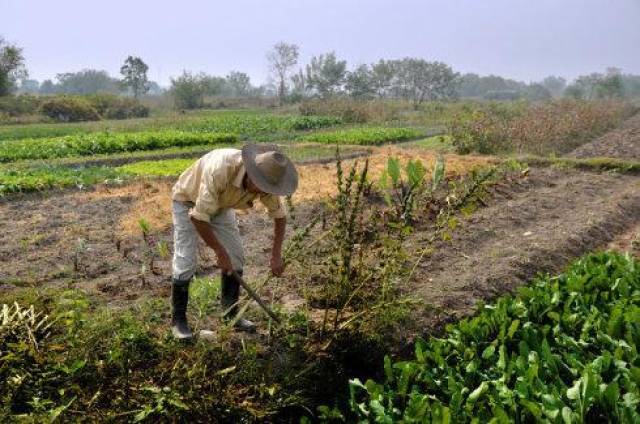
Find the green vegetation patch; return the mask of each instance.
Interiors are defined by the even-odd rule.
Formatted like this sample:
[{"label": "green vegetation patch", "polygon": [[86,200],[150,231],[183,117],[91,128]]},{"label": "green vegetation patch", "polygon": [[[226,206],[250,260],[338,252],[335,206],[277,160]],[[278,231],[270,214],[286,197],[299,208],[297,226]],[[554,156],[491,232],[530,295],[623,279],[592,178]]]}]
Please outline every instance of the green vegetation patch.
[{"label": "green vegetation patch", "polygon": [[118,133],[120,134],[103,133],[69,136],[57,138],[47,138],[0,142],[0,162],[10,162],[28,159],[43,159],[76,156],[84,156],[122,152],[159,149],[176,146],[189,146],[196,145],[230,143],[237,141],[237,137],[231,134],[209,133],[196,133],[168,130],[156,132]]},{"label": "green vegetation patch", "polygon": [[181,174],[185,170],[194,163],[194,159],[168,159],[170,160],[150,161],[143,161],[127,164],[116,168],[116,170],[124,174],[139,176],[173,176]]},{"label": "green vegetation patch", "polygon": [[[175,420],[191,422],[207,422],[213,417],[225,422],[254,422],[286,408],[299,408],[307,401],[298,396],[303,379],[293,377],[307,366],[304,355],[299,350],[288,352],[287,368],[274,361],[264,361],[273,355],[261,341],[245,340],[241,349],[229,349],[223,344],[204,341],[186,345],[175,341],[167,332],[166,314],[167,306],[165,299],[154,299],[142,302],[134,308],[116,311],[99,303],[80,290],[40,288],[0,292],[0,422],[73,422],[86,420],[92,422],[162,422]],[[195,280],[192,284],[192,300],[190,308],[202,316],[216,303],[219,283],[212,280]]]},{"label": "green vegetation patch", "polygon": [[0,170],[0,196],[12,193],[23,192],[29,192],[77,186],[81,187],[106,182],[117,182],[121,181],[124,175],[116,169],[102,166],[96,167],[90,167],[72,168],[53,165],[55,166],[43,166],[35,169],[7,170]]},{"label": "green vegetation patch", "polygon": [[[84,163],[76,158],[68,158],[45,162],[41,160],[12,163],[4,166],[0,166],[0,196],[21,192],[29,192],[78,186],[82,187],[102,183],[117,183],[137,177],[163,177],[178,176],[199,157],[212,149],[205,146],[194,146],[180,149],[174,148],[161,150],[160,153],[169,155],[184,154],[190,157],[152,160],[143,160],[142,152],[132,153],[128,155],[98,156],[87,157]],[[294,161],[334,160],[336,152],[334,146],[318,145],[297,145],[293,146],[283,146],[282,150]],[[347,154],[365,155],[369,153],[362,148],[342,149]],[[129,160],[133,162],[118,166],[113,165]],[[109,159],[113,160],[112,167],[107,166]]]},{"label": "green vegetation patch", "polygon": [[572,265],[566,273],[556,277],[539,278],[514,297],[503,297],[494,304],[482,307],[478,315],[448,327],[444,336],[415,343],[415,360],[394,362],[387,358],[384,365],[385,381],[381,383],[369,380],[364,384],[356,379],[351,382],[351,411],[367,422],[504,422],[596,423],[607,422],[640,423],[640,358],[637,353],[640,340],[640,262],[613,252],[586,256]]},{"label": "green vegetation patch", "polygon": [[389,142],[395,142],[415,139],[423,136],[422,131],[411,128],[397,128],[375,127],[369,128],[366,127],[362,128],[357,128],[311,134],[301,138],[306,141],[321,143],[334,144],[369,145],[378,145]]},{"label": "green vegetation patch", "polygon": [[444,152],[453,152],[454,148],[452,143],[452,139],[450,135],[436,135],[404,144],[403,143],[403,147],[417,147],[428,150],[434,150]]},{"label": "green vegetation patch", "polygon": [[342,120],[336,117],[316,116],[284,116],[264,114],[242,115],[231,115],[221,115],[198,122],[188,123],[178,127],[184,130],[229,133],[235,134],[242,140],[269,141],[275,140],[294,139],[296,131],[303,131],[316,130],[341,124]]}]

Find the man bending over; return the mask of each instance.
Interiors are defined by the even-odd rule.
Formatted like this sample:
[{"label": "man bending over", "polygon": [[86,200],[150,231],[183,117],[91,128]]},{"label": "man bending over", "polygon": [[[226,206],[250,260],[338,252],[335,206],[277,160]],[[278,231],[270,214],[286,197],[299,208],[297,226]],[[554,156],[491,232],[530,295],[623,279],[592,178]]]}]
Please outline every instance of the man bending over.
[{"label": "man bending over", "polygon": [[[193,336],[186,317],[190,283],[196,271],[199,237],[215,252],[221,273],[221,303],[223,308],[230,311],[223,317],[226,321],[234,318],[238,311],[239,283],[232,274],[233,270],[242,276],[244,262],[243,249],[234,209],[251,209],[256,198],[266,207],[270,217],[274,219],[274,234],[270,264],[272,273],[276,276],[281,276],[284,270],[281,252],[286,223],[284,206],[280,196],[291,195],[297,189],[298,177],[294,164],[273,145],[260,145],[246,144],[241,150],[229,148],[213,150],[198,160],[180,176],[172,191],[174,236],[174,254],[172,266],[172,334],[179,339],[188,339]],[[242,331],[255,331],[255,324],[243,318],[237,321],[236,328]]]}]

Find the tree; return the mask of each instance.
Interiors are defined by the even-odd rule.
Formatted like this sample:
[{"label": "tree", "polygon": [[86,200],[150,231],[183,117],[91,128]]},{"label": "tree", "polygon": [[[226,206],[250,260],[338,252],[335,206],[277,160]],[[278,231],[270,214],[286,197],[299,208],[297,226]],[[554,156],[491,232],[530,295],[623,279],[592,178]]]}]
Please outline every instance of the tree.
[{"label": "tree", "polygon": [[586,75],[579,76],[565,91],[566,95],[571,97],[588,100],[599,98],[617,98],[625,96],[625,87],[623,78],[621,74],[621,70],[616,68],[608,68],[607,74],[597,73],[593,73]]},{"label": "tree", "polygon": [[359,66],[353,71],[347,73],[346,79],[345,88],[353,98],[364,99],[373,97],[377,92],[376,88],[374,85],[373,75],[371,70],[368,65],[364,64]]},{"label": "tree", "polygon": [[621,70],[618,68],[608,68],[606,75],[603,76],[597,85],[595,92],[595,96],[599,98],[619,98],[624,97],[625,93]]},{"label": "tree", "polygon": [[550,75],[552,76],[548,76],[542,80],[541,85],[545,87],[555,98],[561,96],[565,88],[566,88],[567,82],[564,78],[556,76]]},{"label": "tree", "polygon": [[304,73],[302,69],[298,69],[300,70],[291,77],[292,85],[292,93],[293,97],[300,99],[306,97],[307,93],[307,89],[306,78]]},{"label": "tree", "polygon": [[492,99],[497,98],[498,99],[502,98],[506,99],[517,98],[524,94],[526,95],[527,85],[523,82],[513,80],[494,75],[482,76],[472,73],[468,73],[458,77],[456,81],[457,89],[457,94],[461,97],[471,97],[476,98],[478,97]]},{"label": "tree", "polygon": [[120,93],[120,84],[118,80],[109,76],[106,71],[100,70],[85,69],[81,71],[75,72],[57,74],[56,79],[58,80],[57,91],[70,94],[94,94],[100,92],[104,92],[117,94]]},{"label": "tree", "polygon": [[194,75],[190,72],[184,71],[177,79],[171,78],[171,86],[170,91],[173,98],[175,106],[180,109],[191,109],[202,108],[204,101],[204,96],[208,88],[207,85],[207,76],[203,74]]},{"label": "tree", "polygon": [[526,97],[530,100],[537,101],[548,100],[552,98],[552,94],[550,90],[540,83],[531,83],[527,88],[525,92]]},{"label": "tree", "polygon": [[142,94],[148,93],[150,86],[147,74],[149,68],[147,64],[139,57],[128,56],[120,70],[120,72],[123,77],[122,84],[131,90],[136,100]]},{"label": "tree", "polygon": [[307,87],[318,92],[323,97],[328,97],[340,91],[345,81],[346,73],[346,61],[337,59],[334,51],[324,55],[317,56],[312,57],[310,64],[306,68],[306,73]]},{"label": "tree", "polygon": [[284,42],[280,42],[274,46],[272,51],[267,54],[267,57],[271,71],[278,82],[278,88],[277,92],[280,103],[282,104],[287,91],[287,82],[290,71],[297,63],[299,56],[299,49],[297,45],[293,44],[288,44]]},{"label": "tree", "polygon": [[38,81],[34,79],[25,79],[27,78],[20,80],[20,85],[18,89],[19,94],[20,93],[27,93],[32,94],[39,93],[40,87],[40,85]]},{"label": "tree", "polygon": [[0,37],[0,96],[4,96],[10,94],[16,87],[16,81],[22,78],[26,78],[28,75],[24,63],[24,57],[21,48],[18,47],[5,41],[4,38]]},{"label": "tree", "polygon": [[45,79],[41,84],[39,89],[39,93],[42,94],[53,94],[57,92],[59,88],[50,79]]},{"label": "tree", "polygon": [[246,73],[235,71],[231,71],[226,78],[226,84],[230,92],[231,96],[237,97],[248,96],[252,89],[250,78]]},{"label": "tree", "polygon": [[154,96],[162,95],[164,91],[164,90],[158,83],[154,81],[150,81],[149,84],[149,89],[148,94]]},{"label": "tree", "polygon": [[202,86],[204,95],[213,96],[220,96],[228,94],[228,88],[226,79],[222,77],[207,75],[201,72],[198,76],[201,80],[200,82]]},{"label": "tree", "polygon": [[395,62],[394,66],[396,70],[393,86],[394,91],[401,97],[412,101],[415,107],[425,101],[447,99],[456,96],[456,80],[458,76],[449,66],[441,62],[430,62],[420,59],[410,58],[406,58]]},{"label": "tree", "polygon": [[371,66],[371,75],[370,73],[372,87],[379,97],[383,97],[387,95],[395,74],[395,70],[392,62],[381,60],[379,62]]},{"label": "tree", "polygon": [[585,99],[585,95],[584,88],[579,85],[575,83],[574,83],[570,85],[564,90],[564,96],[579,100],[581,99]]}]

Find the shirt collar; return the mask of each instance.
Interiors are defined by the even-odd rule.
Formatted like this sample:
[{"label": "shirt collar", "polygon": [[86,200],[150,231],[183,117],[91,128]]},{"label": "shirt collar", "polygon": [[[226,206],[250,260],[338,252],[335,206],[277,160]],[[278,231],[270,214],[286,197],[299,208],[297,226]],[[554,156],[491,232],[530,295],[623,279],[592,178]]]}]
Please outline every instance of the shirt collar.
[{"label": "shirt collar", "polygon": [[233,181],[233,185],[239,189],[244,190],[243,184],[243,180],[246,173],[245,168],[243,163],[239,168],[236,176]]}]

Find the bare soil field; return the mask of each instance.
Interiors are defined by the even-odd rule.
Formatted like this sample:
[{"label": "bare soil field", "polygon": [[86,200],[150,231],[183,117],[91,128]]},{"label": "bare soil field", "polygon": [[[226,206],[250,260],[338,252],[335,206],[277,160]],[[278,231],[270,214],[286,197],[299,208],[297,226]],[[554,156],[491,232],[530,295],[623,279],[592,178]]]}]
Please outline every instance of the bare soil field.
[{"label": "bare soil field", "polygon": [[420,332],[434,325],[456,320],[473,312],[478,301],[487,301],[514,289],[539,273],[558,273],[573,259],[589,251],[607,248],[607,244],[637,226],[640,221],[640,181],[637,177],[588,173],[547,168],[543,169],[532,169],[527,177],[513,183],[509,189],[496,194],[494,202],[470,217],[455,234],[451,242],[442,242],[434,254],[422,263],[408,289],[434,308],[425,309],[415,331]]},{"label": "bare soil field", "polygon": [[604,157],[614,158],[626,160],[640,160],[640,113],[626,120],[619,128],[609,132],[598,138],[590,142],[579,147],[567,156],[579,158]]}]

